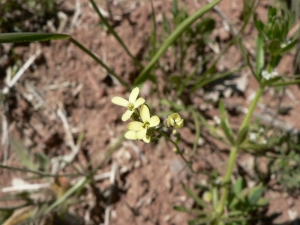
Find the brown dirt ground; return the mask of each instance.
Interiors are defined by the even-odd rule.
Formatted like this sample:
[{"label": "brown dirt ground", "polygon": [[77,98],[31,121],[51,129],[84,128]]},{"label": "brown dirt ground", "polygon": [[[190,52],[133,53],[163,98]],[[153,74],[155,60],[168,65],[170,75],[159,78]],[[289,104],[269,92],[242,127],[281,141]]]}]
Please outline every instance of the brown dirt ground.
[{"label": "brown dirt ground", "polygon": [[[70,153],[68,141],[61,121],[56,112],[60,108],[66,113],[74,140],[78,140],[80,133],[84,131],[85,137],[81,149],[73,164],[77,168],[84,168],[91,162],[92,168],[100,163],[109,149],[122,135],[126,128],[120,119],[123,111],[111,103],[112,96],[122,96],[127,98],[128,94],[124,88],[113,79],[107,75],[106,71],[69,41],[52,41],[44,44],[35,43],[28,46],[16,46],[15,51],[23,63],[40,48],[42,53],[32,66],[25,73],[15,86],[15,91],[9,102],[9,134],[13,137],[17,137],[31,153],[42,151],[50,158]],[[162,140],[155,144],[147,144],[125,140],[102,170],[98,170],[98,175],[111,170],[115,163],[119,169],[127,168],[128,172],[117,179],[116,183],[119,190],[111,208],[110,224],[186,224],[190,216],[173,210],[173,205],[185,205],[189,207],[194,203],[181,188],[181,181],[191,186],[196,182],[204,182],[205,178],[192,176],[187,169],[183,169],[182,162],[178,155],[174,154],[171,145]],[[81,14],[75,24],[70,26],[76,10],[76,1],[65,1],[61,7],[62,12],[74,12],[68,17],[67,26],[62,30],[71,35],[102,58],[118,74],[128,81],[132,81],[138,74],[139,70],[112,36],[98,25],[98,17],[86,0],[79,0]],[[151,29],[151,7],[149,1],[134,1],[130,0],[111,6],[116,31],[122,38],[132,53],[141,60],[147,53],[148,40]],[[282,223],[291,221],[288,211],[300,213],[300,198],[293,198],[284,193],[271,191],[265,195],[271,199],[268,214],[282,213],[273,223]],[[206,167],[208,161],[222,173],[226,165],[226,147],[216,144],[220,149],[205,144],[199,146],[194,169],[198,171]],[[298,86],[289,87],[289,95],[285,96],[284,105],[293,107],[289,115],[280,118],[294,128],[300,129]],[[242,1],[223,0],[219,7],[237,29],[241,26],[240,19],[242,7]],[[74,207],[73,212],[84,217],[90,215],[91,224],[103,222],[104,208],[93,206],[89,210],[87,202],[82,208]],[[221,69],[230,69],[243,59],[236,47],[232,47],[217,66]],[[234,103],[240,106],[248,106],[251,101],[247,100],[257,87],[256,81],[250,78],[245,94],[228,99],[228,103]],[[157,20],[160,26],[163,11],[170,18],[171,0],[163,1],[156,0],[154,4]],[[192,148],[194,137],[194,130],[190,125],[180,131],[184,141],[182,146],[188,153]],[[12,178],[25,176],[21,173],[1,169],[0,188],[11,185]],[[217,13],[211,13],[218,21],[215,37],[225,42],[230,36]],[[285,57],[278,69],[279,73],[291,74],[293,53]],[[182,1],[191,13],[203,5],[206,1]],[[245,36],[245,41],[254,52],[254,29],[249,28]],[[268,90],[261,101],[274,108],[278,99],[272,99],[272,92]],[[94,188],[103,193],[111,187],[108,179],[96,184]],[[266,13],[268,1],[262,1],[256,13],[263,18]],[[19,164],[14,153],[11,149],[6,163],[11,166]],[[150,98],[151,85],[145,85],[141,93],[144,98]],[[86,194],[86,198],[99,205],[94,196]],[[239,159],[240,163],[249,160],[250,156],[244,155]],[[232,124],[238,124],[242,117],[232,118]],[[102,8],[106,9],[105,1],[96,1]],[[6,149],[2,147],[2,161]],[[196,95],[193,101],[197,102]],[[217,110],[213,109],[211,115]]]}]

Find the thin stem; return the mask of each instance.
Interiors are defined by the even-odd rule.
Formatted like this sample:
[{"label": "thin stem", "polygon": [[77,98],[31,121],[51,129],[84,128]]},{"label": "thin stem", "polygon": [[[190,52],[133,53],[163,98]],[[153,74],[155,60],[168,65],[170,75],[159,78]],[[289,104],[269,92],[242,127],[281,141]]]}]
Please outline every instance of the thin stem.
[{"label": "thin stem", "polygon": [[135,58],[131,53],[127,47],[119,36],[115,31],[112,26],[108,23],[107,19],[103,16],[99,9],[94,0],[90,0],[91,3],[94,9],[97,13],[99,17],[100,17],[102,22],[105,24],[109,31],[117,40],[124,49],[128,55],[132,58],[136,65],[137,65],[142,69],[143,69],[143,65],[140,62],[140,61]]},{"label": "thin stem", "polygon": [[163,136],[174,145],[176,149],[176,153],[178,153],[182,159],[183,159],[190,169],[192,173],[193,172],[194,174],[194,170],[193,170],[190,162],[184,157],[183,153],[178,146],[176,142],[175,142],[163,132],[159,130],[156,131],[161,134]]},{"label": "thin stem", "polygon": [[116,78],[123,86],[127,88],[128,91],[132,90],[131,89],[130,85],[119,76],[115,74],[113,70],[108,67],[99,57],[84,46],[79,42],[73,38],[70,38],[69,40],[78,47],[84,52],[94,59],[97,63],[98,63],[103,67],[105,68],[108,73]]},{"label": "thin stem", "polygon": [[[217,209],[217,213],[221,216],[224,210],[225,205],[228,195],[230,180],[233,170],[236,160],[239,146],[233,146],[231,149],[226,171],[223,181],[222,192],[222,194],[219,206]],[[250,120],[252,116],[258,102],[262,94],[264,89],[264,85],[261,85],[257,91],[255,97],[250,106],[247,114],[244,119],[242,124],[239,130],[238,135],[238,137],[241,131],[242,131],[244,127],[249,126]]]}]

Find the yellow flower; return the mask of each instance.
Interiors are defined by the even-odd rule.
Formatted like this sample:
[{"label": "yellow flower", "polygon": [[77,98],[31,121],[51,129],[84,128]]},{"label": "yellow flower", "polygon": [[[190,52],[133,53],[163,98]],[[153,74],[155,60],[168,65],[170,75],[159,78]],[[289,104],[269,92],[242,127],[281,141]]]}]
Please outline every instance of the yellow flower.
[{"label": "yellow flower", "polygon": [[127,109],[125,113],[124,113],[122,117],[122,121],[126,121],[130,118],[136,108],[137,109],[140,105],[144,104],[145,100],[143,98],[139,98],[137,99],[139,92],[139,88],[137,87],[133,89],[129,96],[129,101],[125,100],[124,98],[118,97],[113,97],[111,101],[115,104],[126,107]]},{"label": "yellow flower", "polygon": [[165,123],[167,127],[171,127],[180,128],[183,126],[184,121],[180,116],[178,113],[174,113],[170,115],[169,115]]},{"label": "yellow flower", "polygon": [[130,122],[128,125],[129,132],[128,130],[125,134],[125,136],[126,138],[132,140],[137,140],[135,139],[142,140],[147,143],[149,143],[151,139],[151,136],[147,135],[147,130],[152,127],[156,127],[160,122],[160,120],[158,116],[154,116],[150,117],[150,113],[149,109],[146,105],[142,105],[141,109],[140,110],[140,114],[142,122],[136,121]]}]

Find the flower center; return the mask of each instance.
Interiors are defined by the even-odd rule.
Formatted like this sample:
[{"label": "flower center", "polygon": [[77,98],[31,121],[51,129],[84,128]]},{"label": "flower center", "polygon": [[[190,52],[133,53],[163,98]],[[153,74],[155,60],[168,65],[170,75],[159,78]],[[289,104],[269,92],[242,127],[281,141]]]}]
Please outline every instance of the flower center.
[{"label": "flower center", "polygon": [[150,123],[149,122],[145,122],[143,125],[143,128],[146,129],[150,126]]},{"label": "flower center", "polygon": [[127,107],[129,109],[127,110],[133,111],[134,109],[134,105],[135,104],[129,103]]}]

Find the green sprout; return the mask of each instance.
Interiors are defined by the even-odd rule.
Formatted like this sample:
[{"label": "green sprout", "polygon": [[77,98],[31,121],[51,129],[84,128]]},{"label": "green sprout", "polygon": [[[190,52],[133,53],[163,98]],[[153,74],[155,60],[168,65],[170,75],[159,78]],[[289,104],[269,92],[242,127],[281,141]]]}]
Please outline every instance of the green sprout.
[{"label": "green sprout", "polygon": [[113,97],[111,101],[115,104],[118,105],[122,106],[127,108],[126,112],[124,113],[122,117],[122,121],[126,121],[131,117],[135,110],[136,109],[143,104],[144,104],[145,100],[146,99],[140,98],[137,99],[139,92],[139,88],[137,87],[133,89],[129,96],[129,100],[128,101],[125,99],[121,97]]}]

